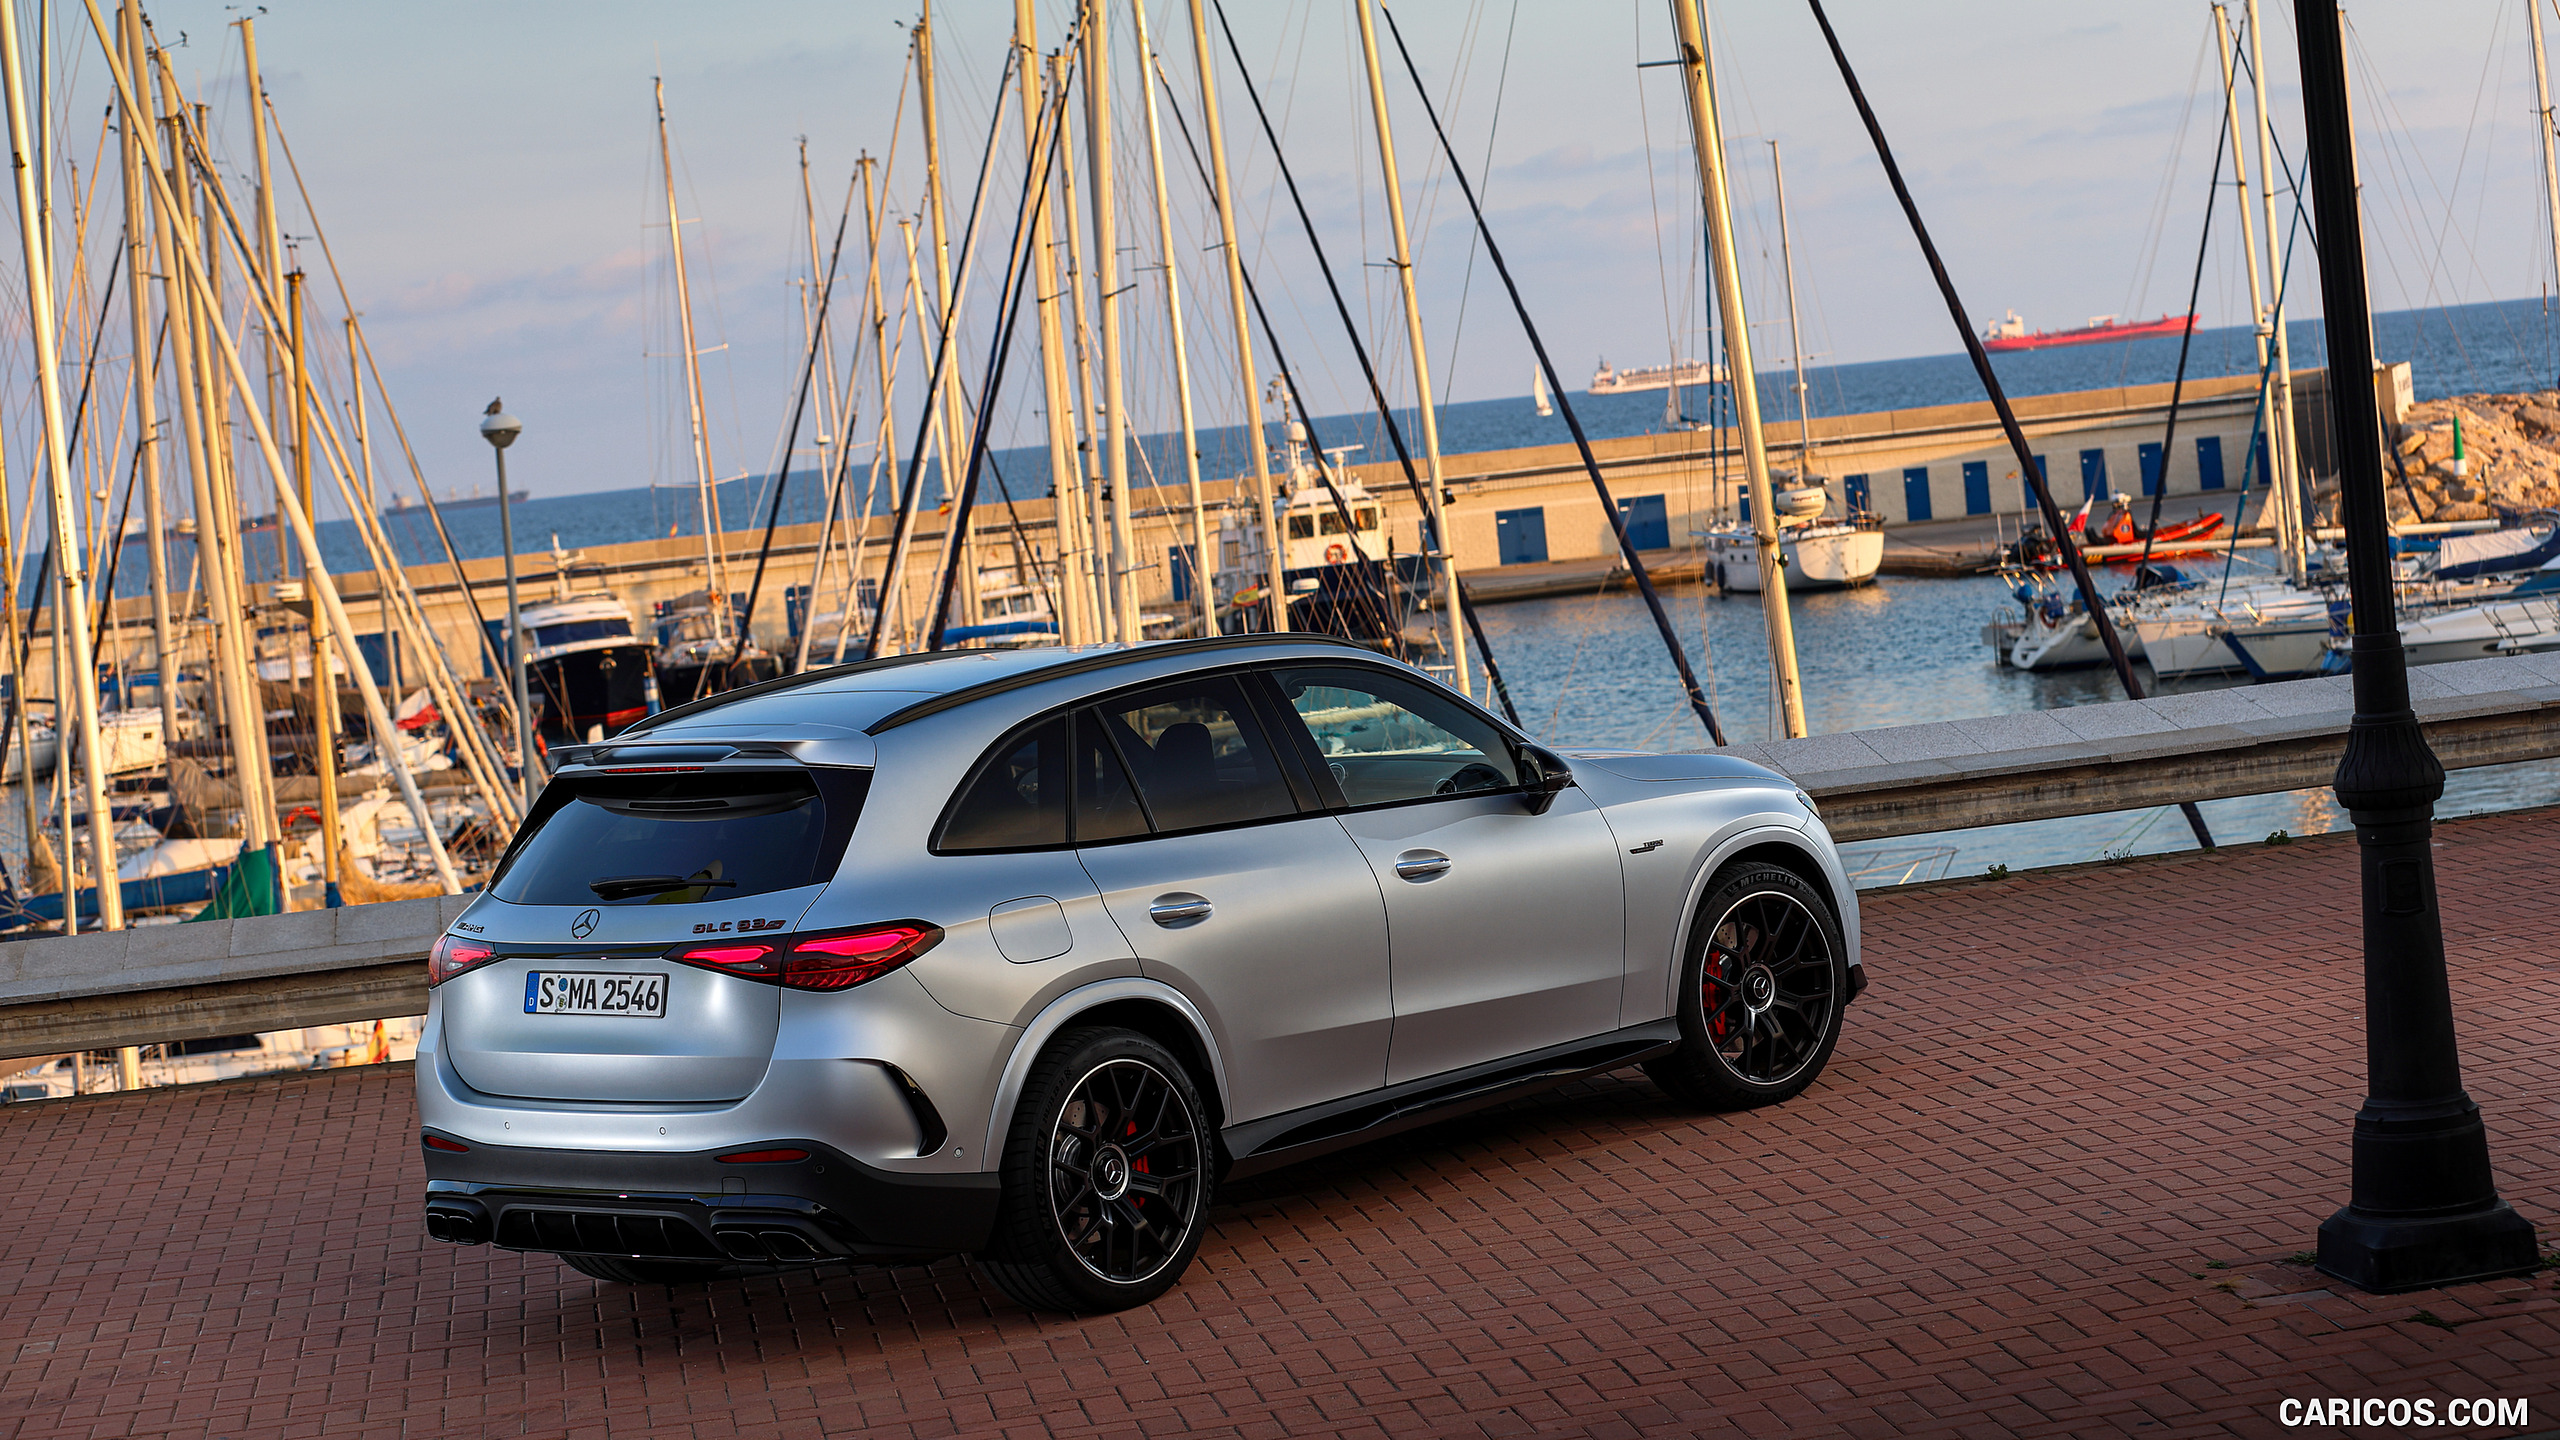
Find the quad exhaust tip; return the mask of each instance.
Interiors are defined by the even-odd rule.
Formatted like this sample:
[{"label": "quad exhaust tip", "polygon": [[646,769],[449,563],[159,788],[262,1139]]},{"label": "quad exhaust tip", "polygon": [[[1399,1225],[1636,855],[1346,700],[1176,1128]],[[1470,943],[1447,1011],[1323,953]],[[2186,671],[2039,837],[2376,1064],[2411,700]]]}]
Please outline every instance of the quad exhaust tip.
[{"label": "quad exhaust tip", "polygon": [[436,1200],[427,1205],[426,1226],[431,1238],[448,1243],[475,1245],[487,1243],[491,1237],[490,1220],[484,1208],[473,1202],[457,1200]]}]

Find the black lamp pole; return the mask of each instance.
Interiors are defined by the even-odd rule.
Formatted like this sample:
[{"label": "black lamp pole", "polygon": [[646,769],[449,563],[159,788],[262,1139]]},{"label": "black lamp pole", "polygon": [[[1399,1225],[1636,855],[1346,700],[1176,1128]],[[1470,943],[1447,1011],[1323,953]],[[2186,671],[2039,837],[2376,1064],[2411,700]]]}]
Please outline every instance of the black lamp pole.
[{"label": "black lamp pole", "polygon": [[2336,0],[2295,0],[2311,189],[2327,337],[2328,371],[2352,605],[2354,718],[2333,786],[2357,831],[2361,862],[2369,1091],[2353,1127],[2351,1199],[2319,1229],[2318,1269],[2369,1292],[2393,1293],[2532,1271],[2539,1265],[2534,1231],[2495,1192],[2483,1119],[2462,1086],[2431,852],[2432,813],[2445,779],[2410,706],[2406,657],[2398,635],[2390,568],[2381,440],[2372,371],[2373,347],[2341,29]]}]

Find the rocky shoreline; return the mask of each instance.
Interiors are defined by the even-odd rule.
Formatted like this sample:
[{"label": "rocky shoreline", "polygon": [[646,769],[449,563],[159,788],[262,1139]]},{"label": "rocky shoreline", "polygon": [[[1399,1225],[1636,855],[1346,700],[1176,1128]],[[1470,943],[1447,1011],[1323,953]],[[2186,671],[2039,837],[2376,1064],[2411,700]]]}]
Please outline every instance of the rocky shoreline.
[{"label": "rocky shoreline", "polygon": [[[2393,430],[2391,464],[2386,486],[2394,523],[2493,519],[2500,510],[2560,509],[2560,390],[2511,394],[2472,394],[2418,403]],[[2335,480],[2324,480],[2318,488],[2322,512],[2334,509]],[[2457,420],[2462,458],[2455,460]]]}]

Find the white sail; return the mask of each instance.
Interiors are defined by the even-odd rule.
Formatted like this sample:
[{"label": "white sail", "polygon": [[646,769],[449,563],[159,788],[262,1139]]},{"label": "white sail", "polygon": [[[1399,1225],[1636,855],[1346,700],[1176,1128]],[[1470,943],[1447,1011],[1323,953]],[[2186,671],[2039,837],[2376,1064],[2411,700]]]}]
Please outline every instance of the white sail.
[{"label": "white sail", "polygon": [[1533,398],[1535,413],[1542,417],[1551,416],[1553,412],[1551,397],[1542,369],[1533,369]]}]

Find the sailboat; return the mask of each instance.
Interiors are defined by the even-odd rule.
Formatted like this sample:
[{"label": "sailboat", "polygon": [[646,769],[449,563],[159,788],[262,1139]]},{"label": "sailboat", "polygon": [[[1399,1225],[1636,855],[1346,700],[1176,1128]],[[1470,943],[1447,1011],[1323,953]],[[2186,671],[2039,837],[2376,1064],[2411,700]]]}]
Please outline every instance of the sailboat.
[{"label": "sailboat", "polygon": [[[1814,472],[1808,403],[1785,205],[1777,142],[1771,141],[1790,322],[1798,415],[1799,471],[1783,483],[1773,474],[1771,490],[1788,591],[1843,589],[1870,583],[1880,569],[1883,549],[1882,518],[1845,503],[1838,515],[1829,514],[1833,502],[1827,480]],[[1746,516],[1705,533],[1707,572],[1724,591],[1755,594],[1762,589],[1759,541]]]},{"label": "sailboat", "polygon": [[1533,380],[1532,395],[1535,414],[1541,417],[1550,417],[1554,413],[1551,395],[1547,387],[1543,370],[1533,369]]}]

